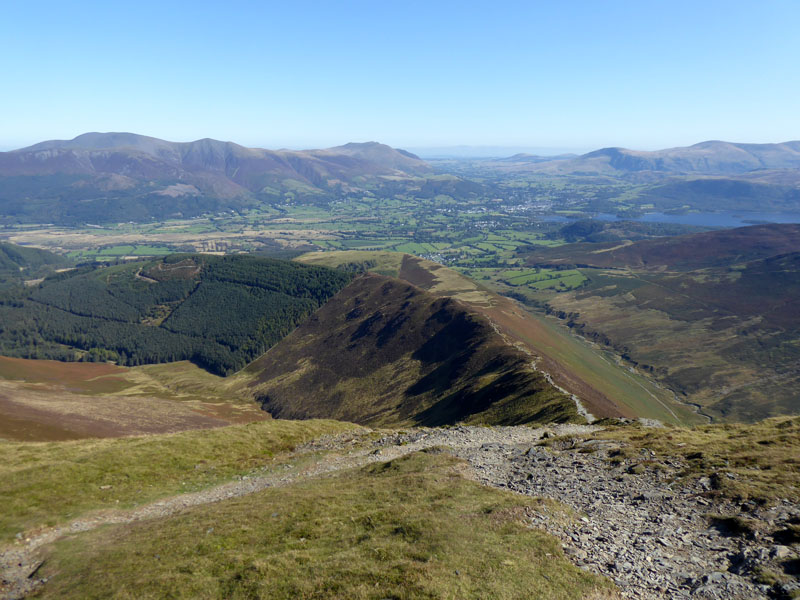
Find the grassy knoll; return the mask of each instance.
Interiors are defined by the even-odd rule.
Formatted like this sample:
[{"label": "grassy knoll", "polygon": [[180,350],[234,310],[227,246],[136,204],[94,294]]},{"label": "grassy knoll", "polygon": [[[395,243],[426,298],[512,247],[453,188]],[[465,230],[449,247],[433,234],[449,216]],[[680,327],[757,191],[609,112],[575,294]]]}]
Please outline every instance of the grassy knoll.
[{"label": "grassy knoll", "polygon": [[766,502],[781,498],[797,498],[800,493],[800,417],[778,417],[752,424],[723,424],[700,426],[692,428],[672,427],[665,430],[633,427],[611,427],[593,435],[598,438],[619,440],[627,444],[622,454],[635,455],[642,449],[652,450],[658,458],[678,456],[688,464],[684,476],[710,476],[712,485],[719,494],[736,499],[750,499]]},{"label": "grassy knoll", "polygon": [[0,356],[0,379],[33,385],[38,389],[59,391],[65,388],[71,392],[89,396],[98,395],[147,396],[172,400],[193,400],[209,402],[224,402],[228,404],[241,404],[249,402],[249,398],[235,394],[251,379],[245,370],[227,378],[213,374],[186,360],[163,364],[123,367],[108,363],[66,362],[28,359]]},{"label": "grassy knoll", "polygon": [[376,273],[388,276],[397,277],[403,260],[403,254],[398,252],[384,252],[347,250],[332,252],[314,252],[305,254],[295,259],[299,262],[312,265],[332,267],[342,267],[348,265],[365,268]]},{"label": "grassy knoll", "polygon": [[498,598],[580,599],[614,597],[610,582],[574,567],[563,555],[559,543],[542,532],[528,528],[523,521],[526,509],[538,507],[540,501],[484,487],[461,476],[462,463],[446,454],[418,453],[396,460],[198,508],[168,519],[103,529],[59,541],[40,572],[51,578],[37,597],[48,598],[313,598]]},{"label": "grassy knoll", "polygon": [[107,363],[67,362],[0,357],[0,439],[20,441],[53,441],[73,439],[117,437],[128,435],[159,434],[259,421],[269,418],[253,400],[247,386],[252,376],[244,370],[228,378],[214,375],[187,361],[135,367],[120,367]]},{"label": "grassy knoll", "polygon": [[235,393],[248,382],[249,378],[245,369],[227,378],[215,375],[187,361],[180,361],[172,363],[134,367],[127,370],[125,376],[126,380],[137,385],[130,392],[140,394],[149,394],[165,398],[179,400],[199,400],[209,402],[224,402],[228,404],[249,403],[250,399]]},{"label": "grassy knoll", "polygon": [[18,532],[63,522],[95,509],[132,506],[177,493],[191,491],[218,483],[267,464],[272,457],[299,444],[324,434],[341,432],[356,426],[330,421],[267,421],[245,425],[165,435],[50,443],[0,443],[0,539],[10,539]]},{"label": "grassy knoll", "polygon": [[436,295],[450,297],[475,305],[491,306],[493,297],[483,286],[455,271],[432,261],[398,252],[343,251],[304,254],[294,260],[308,264],[338,268],[347,267],[356,268],[405,280]]}]

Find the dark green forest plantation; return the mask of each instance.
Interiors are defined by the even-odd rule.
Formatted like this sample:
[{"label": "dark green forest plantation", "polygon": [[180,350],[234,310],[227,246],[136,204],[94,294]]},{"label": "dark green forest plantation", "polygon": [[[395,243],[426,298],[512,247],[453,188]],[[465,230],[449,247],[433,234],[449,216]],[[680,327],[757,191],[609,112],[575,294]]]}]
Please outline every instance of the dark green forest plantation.
[{"label": "dark green forest plantation", "polygon": [[162,260],[111,265],[91,265],[51,275],[33,287],[11,286],[0,293],[0,354],[28,358],[94,361],[113,361],[126,366],[184,360],[189,360],[215,374],[226,375],[239,370],[286,335],[329,298],[350,281],[351,274],[323,267],[311,267],[287,261],[247,256],[172,255]]}]

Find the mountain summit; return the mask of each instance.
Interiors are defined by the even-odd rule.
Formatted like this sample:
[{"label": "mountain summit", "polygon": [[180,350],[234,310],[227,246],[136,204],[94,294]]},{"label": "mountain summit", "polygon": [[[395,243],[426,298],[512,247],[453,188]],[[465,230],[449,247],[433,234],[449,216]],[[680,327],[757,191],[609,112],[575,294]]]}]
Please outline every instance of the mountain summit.
[{"label": "mountain summit", "polygon": [[0,154],[0,174],[7,175],[61,173],[115,173],[132,177],[138,172],[137,165],[147,164],[150,169],[161,169],[168,175],[172,175],[175,169],[187,172],[208,170],[225,173],[231,181],[252,192],[260,191],[247,183],[246,173],[259,173],[260,177],[280,173],[291,174],[302,180],[325,178],[348,178],[360,175],[387,175],[428,173],[431,168],[415,155],[376,142],[352,143],[330,149],[297,151],[249,148],[233,143],[207,138],[185,143],[173,142],[131,133],[87,133],[70,140],[54,140],[42,142],[29,147]]}]

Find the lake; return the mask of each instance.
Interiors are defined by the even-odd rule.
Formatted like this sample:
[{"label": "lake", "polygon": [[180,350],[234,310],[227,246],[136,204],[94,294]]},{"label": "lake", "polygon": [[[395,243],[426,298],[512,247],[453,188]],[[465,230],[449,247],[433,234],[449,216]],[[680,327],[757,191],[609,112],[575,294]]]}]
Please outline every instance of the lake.
[{"label": "lake", "polygon": [[[642,222],[669,223],[709,227],[739,227],[761,223],[800,223],[800,213],[775,213],[732,211],[719,211],[721,212],[673,214],[657,212],[646,213],[639,217],[621,219],[614,214],[606,213],[598,213],[589,218],[607,221],[618,221],[622,220]],[[545,217],[545,221],[569,221],[574,219],[556,215]]]}]

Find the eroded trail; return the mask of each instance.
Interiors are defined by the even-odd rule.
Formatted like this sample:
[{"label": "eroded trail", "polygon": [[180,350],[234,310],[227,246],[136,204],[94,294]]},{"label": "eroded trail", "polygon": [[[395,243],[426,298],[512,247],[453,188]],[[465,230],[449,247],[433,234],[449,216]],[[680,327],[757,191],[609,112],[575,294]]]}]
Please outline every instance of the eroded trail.
[{"label": "eroded trail", "polygon": [[[678,470],[679,464],[666,464],[665,468],[630,472],[641,459],[612,464],[606,458],[611,442],[564,442],[551,449],[535,445],[544,436],[576,436],[593,430],[591,426],[562,425],[538,428],[520,427],[458,427],[443,429],[418,429],[376,437],[369,434],[322,439],[296,449],[289,464],[262,476],[248,477],[203,491],[175,496],[126,511],[104,511],[29,536],[0,552],[0,574],[3,580],[2,598],[21,598],[46,582],[36,577],[43,547],[66,535],[110,524],[120,524],[171,516],[194,506],[212,503],[375,462],[391,460],[422,449],[441,446],[469,462],[481,483],[529,495],[553,498],[573,508],[581,517],[574,523],[565,523],[545,514],[532,515],[531,526],[542,528],[561,539],[565,551],[579,566],[613,578],[626,598],[648,599],[663,598],[749,599],[774,597],[772,590],[753,581],[758,568],[794,556],[793,550],[768,539],[736,537],[710,526],[709,514],[738,514],[740,506],[712,504],[703,497],[703,481],[689,486],[671,485],[671,469]],[[800,517],[800,505],[786,501],[770,511],[752,508],[760,519],[777,525]]]}]

